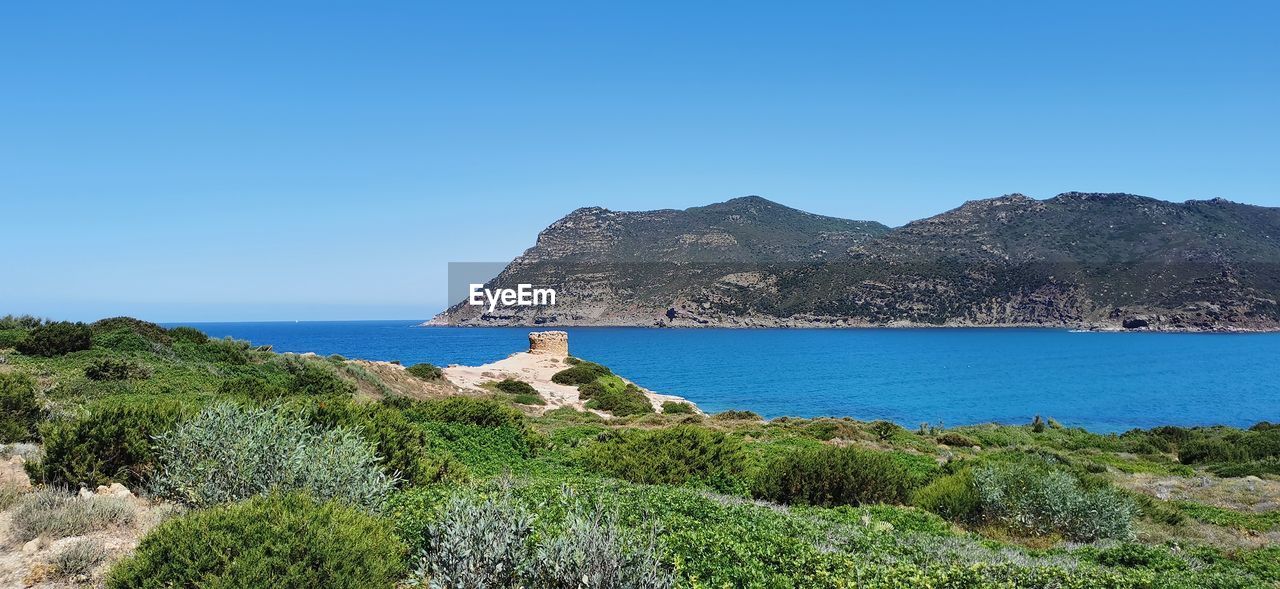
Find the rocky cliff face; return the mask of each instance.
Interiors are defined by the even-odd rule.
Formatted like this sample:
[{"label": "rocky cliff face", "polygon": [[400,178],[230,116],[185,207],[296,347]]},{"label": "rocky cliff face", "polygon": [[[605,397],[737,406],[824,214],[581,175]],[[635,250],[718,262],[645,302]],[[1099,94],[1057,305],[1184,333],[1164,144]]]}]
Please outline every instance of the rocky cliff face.
[{"label": "rocky cliff face", "polygon": [[615,212],[599,208],[579,209],[542,231],[535,246],[510,264],[493,284],[531,283],[556,287],[558,296],[554,308],[504,308],[488,314],[457,304],[433,321],[485,325],[833,326],[914,325],[1024,325],[1127,329],[1207,330],[1274,329],[1280,326],[1280,210],[1217,200],[1174,203],[1134,195],[1071,192],[1041,201],[1017,194],[968,202],[953,210],[894,229],[876,223],[821,217],[752,196],[683,211]]}]

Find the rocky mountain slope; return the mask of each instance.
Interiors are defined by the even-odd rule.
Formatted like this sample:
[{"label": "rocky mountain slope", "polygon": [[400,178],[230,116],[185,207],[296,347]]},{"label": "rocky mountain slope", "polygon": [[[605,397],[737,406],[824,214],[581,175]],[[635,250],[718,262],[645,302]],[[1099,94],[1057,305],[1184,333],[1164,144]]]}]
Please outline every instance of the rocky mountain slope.
[{"label": "rocky mountain slope", "polygon": [[505,307],[489,313],[460,302],[430,322],[472,325],[845,326],[908,325],[966,326],[1032,325],[1106,329],[1247,330],[1280,328],[1280,209],[1245,205],[1219,199],[1173,203],[1135,195],[1069,192],[1043,201],[1017,194],[968,202],[956,209],[893,229],[875,222],[846,220],[809,214],[754,196],[681,211],[615,212],[599,208],[578,209],[541,232],[535,245],[511,263],[490,286],[526,283],[557,288],[557,304],[552,307]]}]

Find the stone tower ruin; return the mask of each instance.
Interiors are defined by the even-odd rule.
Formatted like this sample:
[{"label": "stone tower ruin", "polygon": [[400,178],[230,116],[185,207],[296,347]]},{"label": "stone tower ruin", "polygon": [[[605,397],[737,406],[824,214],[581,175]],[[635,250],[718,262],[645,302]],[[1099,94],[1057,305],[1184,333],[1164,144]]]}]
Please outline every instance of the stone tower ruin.
[{"label": "stone tower ruin", "polygon": [[558,357],[565,357],[569,355],[568,344],[568,336],[567,332],[561,331],[543,331],[529,333],[529,353],[536,354],[552,355]]}]

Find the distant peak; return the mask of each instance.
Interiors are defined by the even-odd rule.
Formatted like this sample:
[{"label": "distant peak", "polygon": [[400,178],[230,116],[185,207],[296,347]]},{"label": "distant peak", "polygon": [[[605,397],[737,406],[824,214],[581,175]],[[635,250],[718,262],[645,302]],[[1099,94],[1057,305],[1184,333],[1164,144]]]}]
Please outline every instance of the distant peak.
[{"label": "distant peak", "polygon": [[786,206],[757,195],[749,195],[731,199],[721,202],[694,208],[708,209],[709,208],[737,208],[753,206],[782,207]]}]

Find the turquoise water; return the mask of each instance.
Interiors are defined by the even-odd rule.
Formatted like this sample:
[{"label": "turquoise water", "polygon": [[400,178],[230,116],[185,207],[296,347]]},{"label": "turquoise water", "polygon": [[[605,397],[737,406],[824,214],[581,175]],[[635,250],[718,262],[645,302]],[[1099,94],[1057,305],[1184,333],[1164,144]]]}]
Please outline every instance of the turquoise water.
[{"label": "turquoise water", "polygon": [[[889,419],[912,428],[922,422],[956,425],[985,422],[1026,423],[1037,413],[1096,431],[1121,431],[1135,427],[1221,424],[1245,427],[1261,420],[1280,421],[1280,334],[1073,333],[1063,330],[999,329],[732,330],[715,329],[568,328],[572,354],[608,365],[616,372],[652,390],[687,397],[708,412],[744,408],[767,416],[850,416],[860,419]],[[414,328],[414,321],[190,324],[214,336],[231,336],[273,346],[277,351],[310,352],[406,363],[475,364],[496,360],[526,348],[529,328]]]}]

